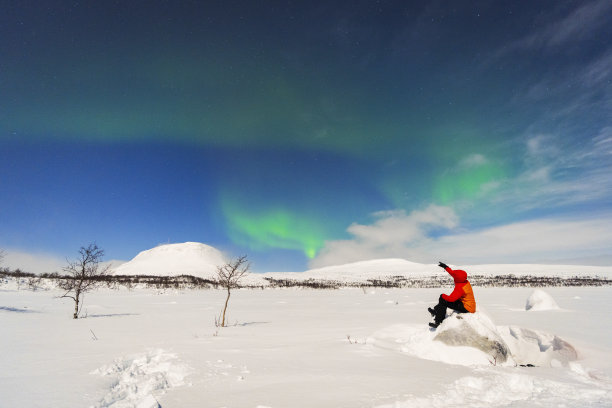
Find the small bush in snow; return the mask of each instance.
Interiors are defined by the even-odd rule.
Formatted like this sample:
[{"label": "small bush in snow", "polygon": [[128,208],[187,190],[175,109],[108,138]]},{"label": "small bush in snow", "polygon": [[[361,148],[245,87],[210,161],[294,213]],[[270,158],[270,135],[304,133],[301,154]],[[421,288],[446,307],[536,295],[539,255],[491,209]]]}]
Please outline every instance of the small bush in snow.
[{"label": "small bush in snow", "polygon": [[220,326],[225,327],[226,323],[225,321],[228,304],[231,293],[231,289],[238,288],[240,287],[239,282],[249,271],[250,265],[247,260],[247,256],[242,256],[234,260],[229,262],[224,265],[217,268],[217,278],[218,284],[227,290],[227,296],[223,310]]},{"label": "small bush in snow", "polygon": [[69,298],[75,300],[75,306],[73,318],[77,319],[81,309],[84,294],[92,290],[101,285],[102,281],[100,278],[107,275],[110,268],[110,265],[100,269],[100,263],[104,255],[104,251],[95,244],[91,244],[87,247],[81,247],[79,251],[79,256],[77,260],[71,262],[63,269],[67,274],[66,278],[60,280],[58,286],[67,292],[61,298]]}]

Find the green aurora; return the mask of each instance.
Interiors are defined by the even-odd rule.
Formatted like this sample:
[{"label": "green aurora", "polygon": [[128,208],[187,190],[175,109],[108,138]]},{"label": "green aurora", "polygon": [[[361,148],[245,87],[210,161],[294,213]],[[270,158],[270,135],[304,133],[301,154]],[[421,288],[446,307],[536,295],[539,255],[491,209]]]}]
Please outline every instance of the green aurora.
[{"label": "green aurora", "polygon": [[[609,159],[587,160],[603,151],[611,127],[610,25],[606,23],[612,7],[605,2],[515,2],[463,4],[394,1],[302,4],[186,2],[176,3],[155,1],[143,2],[58,2],[43,8],[15,1],[0,18],[0,167],[6,199],[0,201],[0,220],[5,238],[0,245],[62,252],[92,238],[111,241],[108,253],[122,260],[161,242],[193,240],[213,244],[232,252],[255,251],[268,258],[296,256],[290,269],[301,270],[330,241],[352,239],[347,229],[353,222],[367,226],[376,212],[401,210],[407,213],[436,204],[454,208],[467,231],[552,214],[582,214],[581,200],[589,201],[588,208],[603,211],[610,203],[605,176]],[[592,18],[592,23],[574,36],[551,35],[579,16]],[[575,188],[592,182],[594,192],[574,197]],[[535,152],[528,142],[543,137],[548,145]],[[546,184],[555,185],[546,199],[535,198]],[[133,242],[114,243],[117,236],[134,236]],[[543,177],[539,182],[527,177],[538,169]],[[515,195],[517,202],[499,200]],[[57,240],[58,233],[73,240]]]},{"label": "green aurora", "polygon": [[325,238],[329,236],[319,217],[310,217],[295,213],[286,209],[269,209],[259,212],[254,212],[241,207],[238,203],[223,203],[222,208],[228,227],[228,232],[233,242],[237,244],[256,251],[261,251],[273,249],[280,249],[299,250],[309,259],[313,259],[319,250],[323,247]]}]

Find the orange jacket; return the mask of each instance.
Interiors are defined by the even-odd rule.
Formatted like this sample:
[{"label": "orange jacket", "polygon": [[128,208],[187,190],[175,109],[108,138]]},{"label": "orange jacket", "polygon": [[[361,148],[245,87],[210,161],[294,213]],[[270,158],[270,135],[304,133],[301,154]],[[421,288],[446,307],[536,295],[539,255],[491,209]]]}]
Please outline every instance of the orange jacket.
[{"label": "orange jacket", "polygon": [[468,312],[473,313],[476,311],[476,304],[471,285],[467,279],[467,273],[462,270],[453,270],[447,266],[445,269],[453,278],[455,283],[454,291],[449,295],[442,294],[443,299],[449,302],[454,302],[460,299],[465,308]]}]

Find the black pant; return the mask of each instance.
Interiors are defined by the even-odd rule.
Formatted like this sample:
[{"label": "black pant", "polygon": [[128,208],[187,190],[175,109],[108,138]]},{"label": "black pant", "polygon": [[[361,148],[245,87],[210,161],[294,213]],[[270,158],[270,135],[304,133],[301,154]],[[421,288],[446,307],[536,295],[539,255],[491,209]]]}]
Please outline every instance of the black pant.
[{"label": "black pant", "polygon": [[458,300],[454,302],[449,302],[445,300],[440,296],[438,304],[434,307],[435,315],[435,321],[438,325],[445,319],[446,315],[447,307],[460,313],[468,313],[463,304],[461,300]]}]

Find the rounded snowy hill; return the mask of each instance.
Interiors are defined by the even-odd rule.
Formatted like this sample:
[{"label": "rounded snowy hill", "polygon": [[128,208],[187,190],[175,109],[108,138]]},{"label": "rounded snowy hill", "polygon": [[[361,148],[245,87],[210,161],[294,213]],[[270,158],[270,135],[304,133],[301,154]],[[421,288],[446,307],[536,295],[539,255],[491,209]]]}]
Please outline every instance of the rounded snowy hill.
[{"label": "rounded snowy hill", "polygon": [[286,279],[305,280],[309,279],[322,280],[330,280],[349,283],[354,282],[364,282],[370,279],[386,278],[399,276],[409,278],[422,278],[445,274],[440,268],[435,265],[422,264],[408,261],[404,259],[376,259],[374,260],[362,261],[346,264],[313,269],[303,272],[267,273],[262,276],[278,279]]},{"label": "rounded snowy hill", "polygon": [[[435,264],[424,264],[412,262],[404,259],[377,259],[340,265],[323,267],[302,272],[274,272],[262,274],[252,274],[249,283],[256,284],[258,278],[288,279],[299,281],[304,281],[309,279],[334,281],[344,283],[360,283],[375,279],[392,280],[396,278],[415,279],[422,279],[439,278],[452,280],[444,270]],[[451,268],[466,270],[469,278],[477,275],[488,277],[503,275],[547,277],[555,277],[566,278],[575,276],[590,277],[610,277],[610,268],[593,266],[513,264],[509,265],[451,265]]]},{"label": "rounded snowy hill", "polygon": [[213,247],[201,243],[191,242],[161,245],[154,248],[141,252],[130,261],[121,265],[114,270],[114,275],[136,275],[169,276],[190,275],[203,278],[210,278],[215,274],[217,266],[223,265],[226,261],[221,251]]}]

